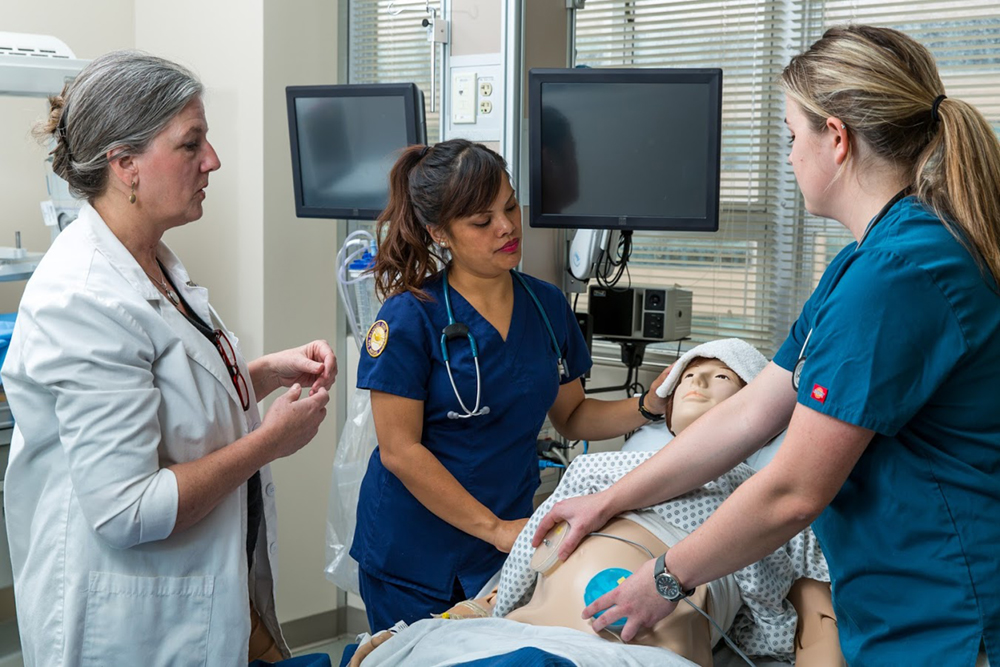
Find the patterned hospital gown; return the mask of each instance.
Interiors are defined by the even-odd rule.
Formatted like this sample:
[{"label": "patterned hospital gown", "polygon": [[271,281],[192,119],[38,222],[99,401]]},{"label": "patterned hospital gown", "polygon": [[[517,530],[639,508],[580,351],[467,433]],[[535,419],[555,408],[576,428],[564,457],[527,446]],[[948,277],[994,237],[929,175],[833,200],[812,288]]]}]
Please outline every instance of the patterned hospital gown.
[{"label": "patterned hospital gown", "polygon": [[[793,659],[797,614],[786,598],[793,581],[805,577],[829,583],[829,572],[817,539],[808,527],[774,553],[734,574],[743,604],[728,634],[747,654],[773,657],[788,661]],[[537,574],[528,567],[534,551],[530,540],[542,518],[559,500],[603,491],[651,456],[653,452],[606,452],[577,457],[569,467],[554,493],[535,512],[517,539],[502,570],[494,616],[501,617],[528,602],[534,589]],[[741,464],[714,481],[672,500],[647,508],[662,519],[689,533],[701,525],[728,496],[755,472],[749,467]]]}]

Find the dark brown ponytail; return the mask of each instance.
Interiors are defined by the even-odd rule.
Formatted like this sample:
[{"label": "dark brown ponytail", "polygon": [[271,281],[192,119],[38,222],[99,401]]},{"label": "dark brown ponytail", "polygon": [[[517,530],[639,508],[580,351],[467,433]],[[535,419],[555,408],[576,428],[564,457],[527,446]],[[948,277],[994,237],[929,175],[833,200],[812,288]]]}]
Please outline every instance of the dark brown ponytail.
[{"label": "dark brown ponytail", "polygon": [[427,227],[440,228],[446,233],[454,220],[488,210],[498,195],[506,175],[506,164],[502,157],[485,146],[461,139],[454,139],[437,144],[432,147],[412,146],[404,150],[390,172],[388,205],[378,219],[377,236],[380,240],[373,271],[377,291],[383,299],[408,290],[424,301],[428,298],[422,287],[426,279],[446,263],[445,257],[433,250],[433,241]]}]

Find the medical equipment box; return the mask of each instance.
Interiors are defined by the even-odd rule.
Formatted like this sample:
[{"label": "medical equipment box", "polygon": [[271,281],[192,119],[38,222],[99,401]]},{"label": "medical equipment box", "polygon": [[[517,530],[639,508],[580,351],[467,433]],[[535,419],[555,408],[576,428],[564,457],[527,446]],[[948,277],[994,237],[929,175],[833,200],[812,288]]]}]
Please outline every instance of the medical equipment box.
[{"label": "medical equipment box", "polygon": [[592,318],[593,336],[610,339],[630,339],[654,342],[677,340],[690,336],[693,292],[674,287],[633,286],[622,289],[591,285],[589,289],[588,311]]}]

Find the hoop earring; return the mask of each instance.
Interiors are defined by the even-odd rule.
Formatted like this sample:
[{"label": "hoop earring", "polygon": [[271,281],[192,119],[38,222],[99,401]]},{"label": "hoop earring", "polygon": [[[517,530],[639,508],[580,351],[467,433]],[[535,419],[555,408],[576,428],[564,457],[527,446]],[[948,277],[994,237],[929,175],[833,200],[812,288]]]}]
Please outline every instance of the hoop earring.
[{"label": "hoop earring", "polygon": [[131,193],[129,199],[129,203],[131,204],[135,204],[136,202],[135,185],[135,181],[132,181],[131,186]]}]

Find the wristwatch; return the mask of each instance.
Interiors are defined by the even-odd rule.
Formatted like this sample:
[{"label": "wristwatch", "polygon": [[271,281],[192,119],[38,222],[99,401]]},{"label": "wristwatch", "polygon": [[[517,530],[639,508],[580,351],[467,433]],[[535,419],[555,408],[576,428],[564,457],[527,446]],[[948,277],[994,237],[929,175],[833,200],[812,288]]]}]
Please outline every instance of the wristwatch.
[{"label": "wristwatch", "polygon": [[656,560],[654,571],[654,579],[657,591],[664,599],[673,602],[677,602],[684,598],[688,597],[694,593],[695,589],[684,590],[682,585],[679,580],[665,569],[665,554],[659,556]]},{"label": "wristwatch", "polygon": [[647,410],[644,405],[644,400],[649,391],[642,394],[639,398],[638,406],[638,410],[644,419],[654,422],[658,422],[664,420],[665,416],[661,414],[656,414]]}]

